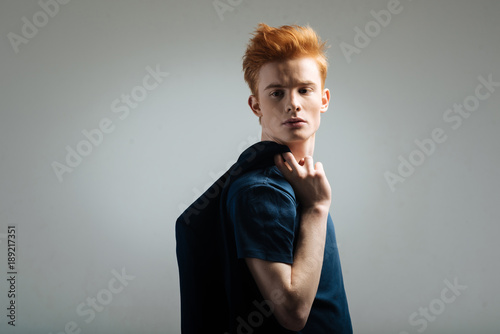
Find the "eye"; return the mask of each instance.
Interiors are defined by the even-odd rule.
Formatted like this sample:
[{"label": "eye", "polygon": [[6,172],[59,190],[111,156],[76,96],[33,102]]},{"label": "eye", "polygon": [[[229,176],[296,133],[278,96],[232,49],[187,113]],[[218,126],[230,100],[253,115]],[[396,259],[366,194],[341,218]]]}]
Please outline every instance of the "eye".
[{"label": "eye", "polygon": [[282,97],[283,95],[283,91],[279,91],[280,90],[276,91],[272,91],[269,95],[272,97]]},{"label": "eye", "polygon": [[299,88],[299,93],[304,94],[306,94],[312,92],[312,89],[308,88],[301,88],[300,90]]}]

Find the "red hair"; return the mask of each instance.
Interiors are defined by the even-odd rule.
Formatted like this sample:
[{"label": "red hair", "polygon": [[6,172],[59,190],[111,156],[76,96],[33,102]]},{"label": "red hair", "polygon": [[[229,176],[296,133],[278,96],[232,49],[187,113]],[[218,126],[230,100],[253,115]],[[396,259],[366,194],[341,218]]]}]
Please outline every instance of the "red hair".
[{"label": "red hair", "polygon": [[281,61],[303,57],[313,57],[317,62],[322,81],[322,89],[324,89],[328,65],[325,53],[326,49],[326,42],[322,42],[320,38],[312,28],[308,26],[304,27],[296,25],[285,25],[278,28],[271,27],[261,22],[253,34],[253,37],[248,44],[243,60],[243,64],[244,78],[248,85],[253,95],[258,96],[258,85],[259,73],[262,66],[270,62]]}]

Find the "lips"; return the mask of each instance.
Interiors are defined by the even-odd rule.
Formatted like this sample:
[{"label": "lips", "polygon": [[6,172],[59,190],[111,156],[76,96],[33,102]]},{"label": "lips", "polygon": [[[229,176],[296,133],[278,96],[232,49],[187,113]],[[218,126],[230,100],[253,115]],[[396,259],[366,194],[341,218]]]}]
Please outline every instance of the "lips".
[{"label": "lips", "polygon": [[303,122],[305,123],[306,121],[304,119],[297,117],[293,117],[295,118],[291,118],[285,121],[284,124],[291,124]]},{"label": "lips", "polygon": [[300,129],[305,126],[307,122],[303,119],[298,117],[293,117],[283,122],[283,126],[290,129]]}]

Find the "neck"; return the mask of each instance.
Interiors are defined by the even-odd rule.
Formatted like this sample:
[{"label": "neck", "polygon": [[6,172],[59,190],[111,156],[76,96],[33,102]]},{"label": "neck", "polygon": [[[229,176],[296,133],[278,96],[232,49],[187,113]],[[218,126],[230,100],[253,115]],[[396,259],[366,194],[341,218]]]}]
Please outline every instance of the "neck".
[{"label": "neck", "polygon": [[277,140],[273,138],[268,138],[263,134],[261,138],[262,141],[267,140],[272,141],[288,146],[298,163],[301,160],[306,156],[313,156],[315,144],[315,137],[314,135],[309,138],[305,141],[284,142]]}]

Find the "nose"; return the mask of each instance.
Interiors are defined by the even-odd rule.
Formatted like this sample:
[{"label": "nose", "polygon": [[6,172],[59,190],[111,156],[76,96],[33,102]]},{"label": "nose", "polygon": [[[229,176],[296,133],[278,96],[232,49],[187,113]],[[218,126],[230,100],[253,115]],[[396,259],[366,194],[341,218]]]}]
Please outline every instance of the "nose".
[{"label": "nose", "polygon": [[286,112],[290,112],[295,111],[297,112],[301,110],[301,107],[297,97],[296,93],[292,91],[289,95],[286,106]]}]

